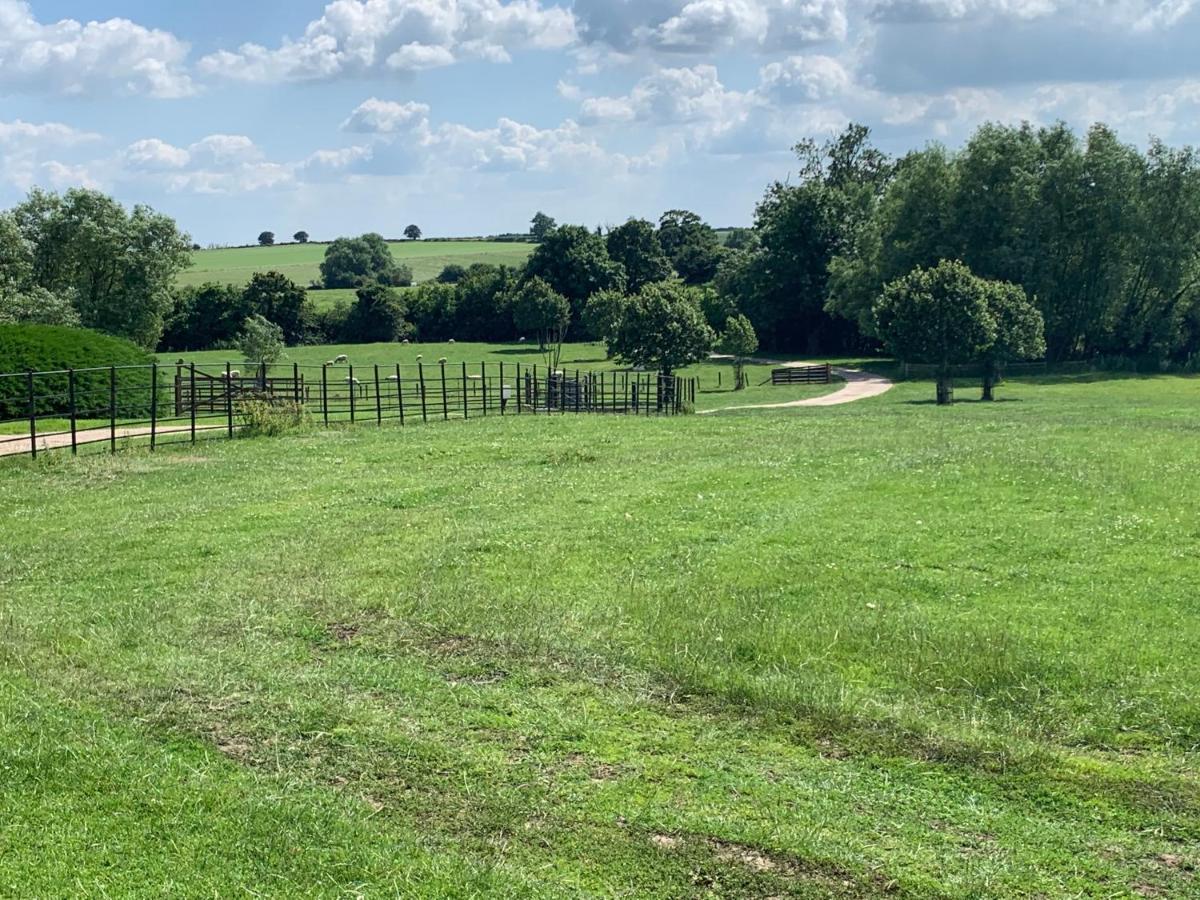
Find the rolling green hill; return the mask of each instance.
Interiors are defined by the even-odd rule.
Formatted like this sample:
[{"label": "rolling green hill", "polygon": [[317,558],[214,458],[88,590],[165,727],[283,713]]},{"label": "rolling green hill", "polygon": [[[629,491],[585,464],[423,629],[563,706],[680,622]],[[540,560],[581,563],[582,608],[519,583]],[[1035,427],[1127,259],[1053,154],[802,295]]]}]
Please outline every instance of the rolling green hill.
[{"label": "rolling green hill", "polygon": [[[281,245],[272,247],[247,247],[196,251],[193,255],[193,265],[178,278],[180,284],[198,284],[213,281],[244,285],[256,272],[279,271],[301,285],[308,285],[319,277],[319,266],[325,254],[326,244],[310,243]],[[410,267],[417,282],[432,280],[448,265],[457,264],[467,266],[478,263],[522,265],[533,249],[533,244],[484,241],[419,241],[415,242],[394,242],[389,245],[397,261]]]}]

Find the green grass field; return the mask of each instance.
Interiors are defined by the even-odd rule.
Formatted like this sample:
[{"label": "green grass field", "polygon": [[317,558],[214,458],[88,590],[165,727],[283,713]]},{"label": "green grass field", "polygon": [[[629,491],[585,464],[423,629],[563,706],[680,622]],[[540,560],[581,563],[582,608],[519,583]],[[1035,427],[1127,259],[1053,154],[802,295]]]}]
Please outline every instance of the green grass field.
[{"label": "green grass field", "polygon": [[1054,377],[1003,384],[997,403],[935,408],[930,383],[903,383],[885,396],[841,407],[656,419],[568,416],[317,430],[275,439],[212,441],[170,452],[0,462],[0,894],[29,897],[207,895],[605,897],[1182,897],[1200,894],[1200,642],[1195,579],[1200,556],[1199,379]]},{"label": "green grass field", "polygon": [[[304,287],[320,277],[319,267],[328,245],[311,243],[261,247],[203,250],[193,253],[193,265],[182,273],[178,280],[180,284],[199,284],[212,281],[244,285],[256,272],[279,271]],[[390,243],[392,253],[397,261],[411,267],[415,282],[433,280],[448,264],[469,266],[475,263],[502,264],[516,266],[522,265],[534,248],[533,244],[480,241],[412,241]],[[333,301],[323,296],[324,292],[314,292],[314,301],[322,304]]]}]

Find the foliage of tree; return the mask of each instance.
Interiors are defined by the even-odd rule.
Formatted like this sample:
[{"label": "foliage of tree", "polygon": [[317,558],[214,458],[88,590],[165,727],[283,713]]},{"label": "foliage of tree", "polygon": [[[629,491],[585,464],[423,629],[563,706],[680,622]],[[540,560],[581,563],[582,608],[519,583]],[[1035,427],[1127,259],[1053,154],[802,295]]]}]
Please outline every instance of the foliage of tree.
[{"label": "foliage of tree", "polygon": [[320,267],[322,282],[326,288],[354,288],[373,282],[389,286],[403,287],[412,284],[412,274],[410,268],[397,264],[383,236],[375,233],[369,233],[357,238],[339,238],[329,245]]},{"label": "foliage of tree", "polygon": [[755,251],[759,245],[759,237],[753,228],[735,228],[730,231],[724,243],[725,248],[730,251]]},{"label": "foliage of tree", "polygon": [[519,279],[517,270],[506,266],[475,264],[470,267],[456,286],[452,335],[457,340],[482,341],[506,341],[515,337],[513,300]]},{"label": "foliage of tree", "polygon": [[356,300],[351,306],[344,325],[344,341],[355,343],[393,342],[406,337],[412,332],[406,320],[407,308],[400,292],[391,287],[378,284],[367,284],[356,290]]},{"label": "foliage of tree", "polygon": [[177,288],[173,309],[166,321],[159,348],[165,351],[191,351],[233,346],[247,318],[256,312],[255,308],[246,300],[246,289],[233,285],[209,282],[201,285]]},{"label": "foliage of tree", "polygon": [[627,300],[620,323],[610,344],[612,354],[627,364],[652,368],[667,376],[671,375],[678,369],[706,358],[716,340],[716,335],[705,320],[695,291],[677,283],[663,282],[648,285]]},{"label": "foliage of tree", "polygon": [[997,326],[989,307],[987,285],[959,261],[944,261],[931,268],[918,268],[886,285],[874,308],[876,331],[890,352],[902,361],[932,364],[936,371],[938,404],[952,403],[952,374],[954,366],[979,360],[997,338]]},{"label": "foliage of tree", "polygon": [[237,340],[237,348],[242,355],[244,361],[247,366],[256,366],[261,363],[274,363],[283,355],[284,349],[283,330],[278,326],[261,315],[255,314],[246,319]]},{"label": "foliage of tree", "polygon": [[404,231],[404,236],[410,240],[420,240],[422,236],[422,231],[416,224],[409,224]]},{"label": "foliage of tree", "polygon": [[[0,242],[0,291],[5,284],[20,286],[11,293],[30,294],[36,303],[72,303],[83,326],[128,338],[149,349],[156,345],[172,303],[171,288],[178,273],[191,264],[191,239],[180,231],[173,220],[141,205],[127,211],[112,198],[96,191],[73,189],[61,195],[35,190],[5,218],[10,235]],[[59,299],[51,302],[47,294]]]},{"label": "foliage of tree", "polygon": [[535,242],[541,243],[556,229],[557,225],[555,219],[540,211],[536,213],[531,222],[530,234]]},{"label": "foliage of tree", "polygon": [[609,289],[625,290],[626,281],[624,267],[610,258],[604,239],[583,226],[565,225],[550,232],[532,253],[526,264],[525,273],[527,278],[539,278],[569,301],[573,319],[578,319],[587,300],[592,294]]},{"label": "foliage of tree", "polygon": [[740,313],[729,317],[721,334],[718,346],[721,352],[732,356],[735,375],[735,390],[741,390],[746,387],[745,368],[746,359],[757,351],[759,344],[758,338],[749,319]]},{"label": "foliage of tree", "polygon": [[624,266],[627,281],[625,289],[634,294],[647,284],[665,280],[672,276],[672,264],[662,247],[653,224],[643,219],[630,219],[624,224],[612,229],[607,235],[606,246],[610,258]]},{"label": "foliage of tree", "polygon": [[832,262],[828,309],[870,330],[870,309],[882,286],[917,266],[930,266],[944,258],[962,259],[979,277],[1017,284],[1035,299],[1044,319],[1048,355],[1053,359],[1111,354],[1162,360],[1187,357],[1200,350],[1195,314],[1200,302],[1200,160],[1192,148],[1173,149],[1153,140],[1145,153],[1120,142],[1111,128],[1095,124],[1082,140],[1061,123],[1050,127],[984,125],[957,154],[936,145],[904,157],[865,228],[855,233]]},{"label": "foliage of tree", "polygon": [[983,366],[983,380],[982,399],[988,401],[994,400],[994,386],[1006,363],[1013,361],[1040,359],[1046,354],[1043,317],[1020,286],[998,281],[983,281],[987,307],[996,325],[996,335],[991,344],[982,350],[980,360]]},{"label": "foliage of tree", "polygon": [[293,239],[296,243],[305,244],[309,242],[310,238],[308,232],[301,230],[294,234]]},{"label": "foliage of tree", "polygon": [[582,322],[588,333],[598,340],[604,341],[609,347],[621,323],[628,297],[623,292],[614,290],[606,290],[594,294],[587,302],[582,314]]},{"label": "foliage of tree", "polygon": [[445,284],[456,284],[462,280],[467,274],[467,267],[459,264],[449,264],[442,269],[436,280],[440,283]]},{"label": "foliage of tree", "polygon": [[518,329],[523,332],[532,332],[538,336],[539,348],[543,350],[554,344],[561,344],[571,320],[571,308],[568,300],[540,277],[535,276],[526,280],[517,290],[513,298],[513,318]]},{"label": "foliage of tree", "polygon": [[269,231],[262,231],[256,240],[260,246],[273,246],[275,243],[275,236],[273,232]]},{"label": "foliage of tree", "polygon": [[311,325],[313,311],[304,288],[279,272],[255,273],[244,292],[244,302],[251,313],[260,315],[281,327],[286,343],[293,345],[305,342]]},{"label": "foliage of tree", "polygon": [[751,320],[767,347],[774,349],[801,349],[811,353],[853,349],[858,340],[857,330],[825,310],[831,260],[854,242],[858,233],[870,219],[878,199],[889,182],[893,168],[891,161],[871,145],[869,130],[860,125],[851,125],[840,135],[820,146],[808,139],[794,147],[801,166],[795,183],[779,182],[770,185],[756,212],[757,248],[741,250],[719,274],[719,283]]},{"label": "foliage of tree", "polygon": [[706,284],[715,277],[725,252],[717,233],[696,214],[685,210],[670,210],[660,218],[658,233],[659,241],[675,270],[685,283],[693,285]]}]

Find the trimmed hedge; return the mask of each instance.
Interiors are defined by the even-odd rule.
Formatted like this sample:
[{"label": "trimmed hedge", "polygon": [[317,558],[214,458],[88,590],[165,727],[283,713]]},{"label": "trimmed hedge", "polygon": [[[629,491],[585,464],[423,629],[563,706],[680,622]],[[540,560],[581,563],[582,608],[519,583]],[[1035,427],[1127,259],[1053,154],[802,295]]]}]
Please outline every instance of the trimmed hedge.
[{"label": "trimmed hedge", "polygon": [[[57,326],[17,324],[0,326],[0,374],[86,369],[113,366],[147,366],[154,361],[154,356],[127,340],[84,329]],[[118,371],[118,413],[123,418],[147,415],[149,411],[151,373],[148,369]],[[77,410],[81,418],[106,416],[108,412],[109,372],[78,372],[76,380]],[[39,376],[35,381],[36,413],[42,415],[69,412],[68,375]],[[27,378],[0,377],[0,419],[21,418],[29,413]]]}]

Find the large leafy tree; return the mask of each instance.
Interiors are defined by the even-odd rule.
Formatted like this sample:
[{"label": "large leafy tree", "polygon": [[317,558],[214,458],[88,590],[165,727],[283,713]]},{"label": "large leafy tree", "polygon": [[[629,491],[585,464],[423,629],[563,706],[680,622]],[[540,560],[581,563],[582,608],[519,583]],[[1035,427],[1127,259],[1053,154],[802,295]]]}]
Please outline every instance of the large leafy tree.
[{"label": "large leafy tree", "polygon": [[953,366],[977,361],[996,339],[996,322],[989,308],[986,286],[960,261],[944,261],[931,268],[919,268],[886,285],[875,306],[876,331],[888,349],[900,360],[934,365],[937,376],[937,400],[940,405],[953,402],[952,373]]},{"label": "large leafy tree", "polygon": [[555,219],[540,211],[536,213],[531,222],[530,234],[535,242],[542,242],[556,229],[557,225]]},{"label": "large leafy tree", "polygon": [[191,239],[180,231],[173,220],[141,205],[128,211],[114,199],[94,190],[73,189],[60,196],[34,189],[27,200],[12,210],[12,220],[29,251],[27,285],[71,300],[84,326],[128,338],[147,348],[154,348],[162,332],[165,317],[173,306],[171,291],[176,275],[191,263]]},{"label": "large leafy tree", "polygon": [[609,345],[613,355],[631,365],[652,368],[668,376],[683,367],[706,358],[716,340],[716,335],[706,322],[695,291],[677,283],[663,282],[648,285],[628,300],[618,328]]},{"label": "large leafy tree", "polygon": [[796,183],[777,182],[771,185],[755,211],[759,248],[739,257],[739,268],[723,273],[722,284],[738,286],[738,306],[744,309],[767,346],[816,352],[851,348],[859,338],[855,329],[826,311],[830,264],[837,255],[853,247],[874,213],[876,204],[895,171],[891,159],[871,145],[869,129],[852,124],[839,136],[821,146],[809,140],[795,146],[801,166]]},{"label": "large leafy tree", "polygon": [[475,264],[464,271],[457,283],[453,336],[458,340],[489,341],[505,341],[515,337],[512,304],[512,296],[518,282],[518,272],[511,267]]},{"label": "large leafy tree", "polygon": [[605,342],[609,347],[619,327],[627,304],[627,296],[623,291],[609,290],[596,293],[588,300],[582,315],[582,321],[585,328],[594,338]]},{"label": "large leafy tree", "polygon": [[636,293],[646,284],[665,280],[672,275],[672,263],[664,251],[652,223],[643,219],[630,219],[626,223],[611,230],[607,235],[606,244],[609,256],[624,266],[627,279],[626,290]]},{"label": "large leafy tree", "polygon": [[525,267],[526,279],[539,278],[548,284],[552,290],[566,298],[570,304],[573,319],[578,319],[588,298],[599,291],[612,289],[625,290],[626,276],[623,266],[610,258],[604,239],[583,226],[564,225],[549,233],[532,253]]},{"label": "large leafy tree", "polygon": [[387,243],[380,234],[370,233],[356,238],[339,238],[329,245],[320,268],[323,283],[326,288],[351,288],[361,286],[373,281],[389,286],[407,286],[412,284],[412,274],[410,269],[397,263],[393,257]]},{"label": "large leafy tree", "polygon": [[176,351],[202,350],[233,343],[247,319],[258,310],[247,300],[246,290],[234,285],[210,282],[200,285],[183,287],[176,290],[174,307],[168,318],[159,346],[161,350]]},{"label": "large leafy tree", "polygon": [[659,222],[658,239],[675,270],[685,283],[693,285],[706,284],[714,279],[725,253],[717,233],[695,213],[687,210],[670,210],[663,214]]},{"label": "large leafy tree", "polygon": [[314,317],[314,312],[308,299],[306,290],[279,272],[255,273],[244,291],[244,302],[250,313],[256,313],[280,326],[286,342],[291,345],[302,343],[306,339]]},{"label": "large leafy tree", "polygon": [[402,295],[394,288],[376,283],[370,283],[356,290],[356,299],[350,310],[344,326],[347,339],[354,343],[392,342],[407,336],[411,329],[405,318],[407,311]]}]

